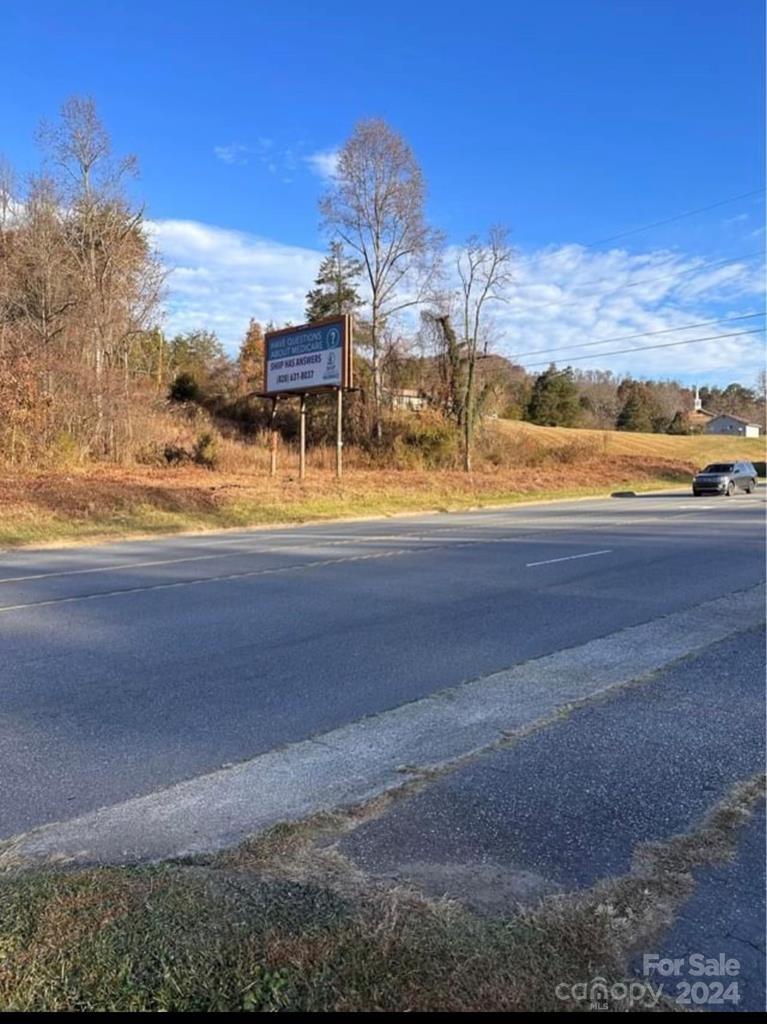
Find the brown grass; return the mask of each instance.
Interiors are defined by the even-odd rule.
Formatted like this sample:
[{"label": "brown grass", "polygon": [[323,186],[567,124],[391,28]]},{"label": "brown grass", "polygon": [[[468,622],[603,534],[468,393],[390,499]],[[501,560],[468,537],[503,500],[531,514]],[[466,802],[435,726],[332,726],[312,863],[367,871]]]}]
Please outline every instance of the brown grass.
[{"label": "brown grass", "polygon": [[445,439],[444,428],[414,418],[411,433],[412,447],[399,442],[390,450],[378,453],[352,448],[345,450],[345,476],[339,485],[334,476],[334,450],[320,447],[309,450],[307,481],[298,480],[296,448],[281,444],[277,478],[268,475],[269,454],[262,438],[250,444],[216,434],[216,469],[189,464],[174,466],[91,464],[44,470],[0,469],[0,546],[106,538],[134,534],[292,523],[352,516],[360,517],[420,511],[443,511],[536,499],[607,494],[614,490],[649,489],[689,482],[690,474],[706,460],[737,456],[756,458],[764,447],[762,441],[699,437],[675,437],[541,427],[503,420],[489,425],[477,442],[476,471],[469,476],[455,467],[459,456],[450,436],[446,450],[436,449],[444,464],[426,469],[424,463],[438,456],[428,448],[429,436]]},{"label": "brown grass", "polygon": [[0,1009],[14,1011],[95,1011],[486,1012],[583,1010],[583,1005],[557,997],[557,986],[588,982],[599,976],[609,984],[625,980],[628,961],[640,946],[655,941],[693,888],[692,868],[731,857],[739,831],[764,793],[764,779],[753,779],[735,788],[694,833],[640,848],[630,875],[604,881],[588,891],[547,898],[534,910],[504,919],[482,919],[452,902],[428,900],[412,889],[356,881],[351,888],[340,874],[344,860],[338,853],[331,871],[323,852],[332,840],[384,805],[274,829],[239,852],[201,862],[144,868],[102,868],[68,872],[11,873],[0,879]]},{"label": "brown grass", "polygon": [[725,459],[742,459],[764,461],[767,438],[753,439],[707,435],[680,436],[660,434],[558,427],[546,427],[515,421],[499,420],[496,427],[513,443],[536,443],[546,448],[554,449],[579,441],[608,456],[626,456],[681,460],[698,469],[707,462]]},{"label": "brown grass", "polygon": [[340,485],[330,470],[311,468],[309,478],[301,484],[295,472],[286,469],[274,480],[261,473],[227,473],[192,467],[165,469],[100,465],[67,472],[17,473],[0,478],[0,545],[14,545],[154,533],[301,522],[352,516],[360,517],[416,511],[442,511],[539,498],[551,498],[606,493],[619,488],[669,486],[688,478],[688,467],[683,463],[659,460],[638,460],[619,457],[608,460],[592,460],[527,467],[522,471],[501,468],[468,475],[458,471],[378,470],[349,469]]}]

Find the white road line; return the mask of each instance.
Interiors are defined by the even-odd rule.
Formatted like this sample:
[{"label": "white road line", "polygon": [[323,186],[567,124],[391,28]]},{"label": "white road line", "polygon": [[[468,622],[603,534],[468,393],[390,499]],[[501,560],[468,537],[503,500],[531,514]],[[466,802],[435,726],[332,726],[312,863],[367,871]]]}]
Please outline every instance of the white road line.
[{"label": "white road line", "polygon": [[[245,549],[237,551],[227,551],[201,555],[177,557],[167,559],[120,563],[86,568],[53,571],[0,578],[0,584],[32,582],[46,579],[99,573],[127,571],[135,569],[156,567],[204,561],[220,558],[230,558],[289,553],[305,545],[299,543],[285,546],[276,545]],[[363,543],[353,538],[339,540],[330,540],[313,544],[314,547],[327,547]],[[400,542],[412,539],[419,540],[423,538],[402,537],[382,539],[395,539]]]},{"label": "white road line", "polygon": [[612,549],[605,549],[591,552],[534,562],[526,563],[526,567],[533,567],[586,558],[609,554],[612,553]]},{"label": "white road line", "polygon": [[[21,584],[55,578],[106,573],[128,572],[136,569],[162,567],[227,558],[263,556],[295,553],[303,547],[321,548],[358,545],[362,547],[391,542],[421,544],[427,543],[430,549],[436,539],[442,547],[448,544],[463,546],[471,544],[502,544],[515,543],[519,538],[535,535],[538,531],[517,532],[512,537],[478,537],[470,538],[463,535],[455,537],[446,536],[438,530],[431,534],[407,535],[374,535],[325,540],[312,537],[305,540],[298,538],[296,543],[248,548],[238,550],[152,560],[117,563],[85,568],[58,570],[5,577],[0,577],[0,586],[15,583]],[[416,552],[424,548],[413,547]]]},{"label": "white road line", "polygon": [[[321,535],[312,534],[294,538],[283,535],[279,538],[282,543],[238,550],[151,560],[128,562],[84,568],[57,570],[40,573],[31,573],[0,578],[0,585],[73,576],[130,571],[135,569],[159,567],[227,558],[293,553],[301,546],[330,547],[373,544],[378,542],[419,543],[437,540],[459,546],[474,544],[508,544],[525,537],[573,531],[590,532],[604,529],[605,524],[618,529],[628,526],[663,522],[724,506],[698,505],[682,511],[654,507],[647,512],[664,510],[668,515],[627,519],[610,516],[590,519],[591,526],[582,524],[544,522],[533,529],[520,523],[518,527],[504,517],[502,525],[515,531],[511,537],[493,538],[479,536],[473,538],[444,536],[453,526],[437,527],[426,533],[412,534],[361,534],[357,536],[324,539]],[[233,538],[215,538],[216,547],[243,543],[243,537]],[[590,557],[586,555],[529,563],[527,567],[567,560],[572,557]],[[481,530],[486,524],[478,528],[472,525],[471,529]]]},{"label": "white road line", "polygon": [[374,560],[394,557],[412,553],[410,548],[391,551],[298,563],[292,565],[178,581],[119,589],[110,591],[21,603],[9,606],[0,606],[0,613],[62,604],[75,603],[147,592],[180,588],[211,583],[231,581],[263,576],[276,575],[311,568],[320,568],[345,563]]}]

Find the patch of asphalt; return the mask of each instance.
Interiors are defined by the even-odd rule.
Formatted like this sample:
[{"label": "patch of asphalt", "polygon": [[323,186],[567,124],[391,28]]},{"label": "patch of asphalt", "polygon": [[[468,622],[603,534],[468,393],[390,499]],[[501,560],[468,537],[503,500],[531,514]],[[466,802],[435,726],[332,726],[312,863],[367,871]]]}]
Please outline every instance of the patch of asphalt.
[{"label": "patch of asphalt", "polygon": [[[501,915],[550,893],[588,888],[605,878],[627,874],[639,843],[662,841],[692,827],[739,780],[755,775],[764,768],[765,661],[762,631],[755,630],[722,640],[656,673],[645,685],[622,688],[582,707],[504,750],[495,750],[440,778],[380,816],[359,826],[342,840],[338,849],[360,870],[392,881],[413,883],[431,896],[463,899],[480,911],[492,908]],[[746,890],[748,900],[759,883],[756,876]]]},{"label": "patch of asphalt", "polygon": [[41,861],[125,863],[216,852],[280,822],[298,820],[322,810],[359,803],[398,788],[426,770],[457,762],[552,720],[573,705],[622,686],[724,638],[756,626],[764,618],[764,586],[752,588],[498,672],[257,757],[249,761],[69,820],[47,825],[10,839],[0,846],[0,868]]},{"label": "patch of asphalt", "polygon": [[[749,822],[739,830],[733,861],[694,869],[695,889],[678,914],[672,926],[653,948],[643,950],[633,963],[634,973],[655,983],[662,981],[667,992],[674,999],[682,998],[686,1007],[763,1012],[767,996],[765,981],[765,858],[765,809],[763,801]],[[721,956],[730,963],[725,974],[701,974],[701,957],[711,966],[711,961],[721,962]],[[675,962],[665,966],[662,975],[657,968],[661,959]],[[713,991],[717,981],[723,985],[724,992]],[[721,1001],[711,1004],[711,997]],[[735,987],[726,995],[733,982]]]}]

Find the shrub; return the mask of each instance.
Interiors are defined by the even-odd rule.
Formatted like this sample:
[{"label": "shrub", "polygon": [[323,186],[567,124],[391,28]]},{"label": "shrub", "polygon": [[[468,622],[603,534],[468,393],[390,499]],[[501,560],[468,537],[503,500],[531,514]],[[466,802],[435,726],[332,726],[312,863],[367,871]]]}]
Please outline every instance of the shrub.
[{"label": "shrub", "polygon": [[572,441],[551,450],[551,456],[556,462],[564,464],[572,464],[589,461],[597,456],[599,452],[599,443],[588,439]]},{"label": "shrub", "polygon": [[170,386],[169,391],[169,397],[172,401],[183,402],[197,401],[200,397],[200,388],[198,383],[194,376],[187,372],[181,372],[175,377]]},{"label": "shrub", "polygon": [[211,432],[205,432],[200,434],[195,442],[192,454],[193,461],[197,464],[205,467],[211,469],[215,468],[219,460],[219,445],[217,436]]},{"label": "shrub", "polygon": [[155,466],[164,466],[168,461],[165,455],[165,447],[160,443],[156,441],[150,441],[141,445],[136,449],[134,457],[136,462],[142,465]]},{"label": "shrub", "polygon": [[455,464],[460,446],[460,436],[455,426],[436,413],[424,413],[408,419],[402,424],[402,432],[395,436],[394,449],[399,458],[409,463],[411,455],[415,464],[420,463],[428,469],[447,468]]},{"label": "shrub", "polygon": [[58,467],[67,467],[81,461],[82,454],[80,446],[75,438],[68,431],[60,431],[53,437],[48,454],[48,458],[51,464]]}]

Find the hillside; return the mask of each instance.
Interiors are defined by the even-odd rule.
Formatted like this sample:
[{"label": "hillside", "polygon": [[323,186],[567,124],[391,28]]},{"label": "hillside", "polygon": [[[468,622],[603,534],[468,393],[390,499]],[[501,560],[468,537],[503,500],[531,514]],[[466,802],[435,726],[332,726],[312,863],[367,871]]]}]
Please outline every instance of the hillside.
[{"label": "hillside", "polygon": [[716,460],[747,459],[754,461],[764,461],[766,447],[765,438],[753,439],[720,437],[708,435],[683,436],[559,427],[544,427],[519,421],[497,420],[497,426],[510,438],[518,439],[526,444],[533,442],[547,448],[556,449],[577,443],[611,456],[630,456],[669,459],[693,463],[697,466]]},{"label": "hillside", "polygon": [[[351,516],[385,515],[410,511],[457,509],[540,498],[548,499],[689,484],[691,471],[710,461],[735,458],[764,459],[764,440],[674,436],[541,427],[517,421],[491,421],[478,442],[476,471],[469,475],[457,470],[458,454],[455,446],[439,447],[446,439],[428,418],[409,419],[416,448],[396,447],[376,464],[369,455],[352,447],[346,449],[344,481],[340,486],[333,476],[333,451],[321,447],[309,449],[307,481],[297,479],[297,454],[289,444],[281,447],[279,475],[273,479],[268,476],[268,451],[263,443],[247,445],[231,440],[223,441],[216,469],[195,465],[165,466],[92,464],[0,474],[0,546],[90,539],[185,530],[262,525]],[[431,453],[426,442],[440,442]]]}]

